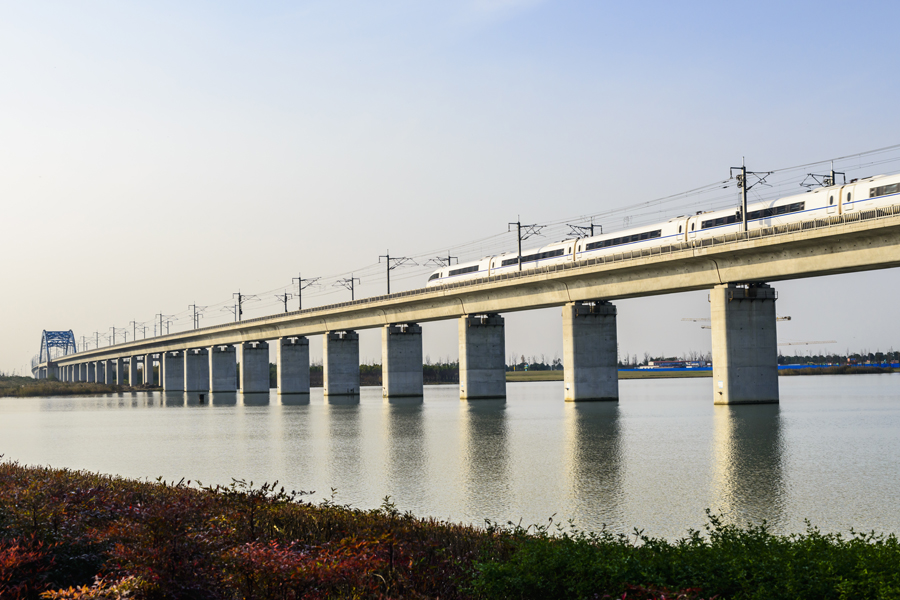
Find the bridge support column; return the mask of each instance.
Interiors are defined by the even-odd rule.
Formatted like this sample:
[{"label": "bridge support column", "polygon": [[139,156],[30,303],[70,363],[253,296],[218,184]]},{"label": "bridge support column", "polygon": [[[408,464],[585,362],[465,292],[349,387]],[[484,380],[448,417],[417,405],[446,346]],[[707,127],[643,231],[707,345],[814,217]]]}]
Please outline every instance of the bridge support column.
[{"label": "bridge support column", "polygon": [[83,365],[85,372],[85,381],[91,383],[96,382],[96,368],[94,363],[87,362]]},{"label": "bridge support column", "polygon": [[209,362],[208,351],[205,347],[196,349],[188,349],[184,351],[184,390],[188,392],[206,392],[209,388]]},{"label": "bridge support column", "polygon": [[209,361],[209,374],[210,392],[235,392],[237,388],[236,351],[234,346],[228,345],[223,346],[216,346],[210,347],[208,351]]},{"label": "bridge support column", "polygon": [[142,381],[145,386],[153,387],[155,383],[154,372],[154,361],[153,354],[145,354],[143,360],[143,366]]},{"label": "bridge support column", "polygon": [[138,385],[139,378],[138,371],[138,356],[131,356],[129,359],[128,378],[128,382],[129,386],[134,387]]},{"label": "bridge support column", "polygon": [[615,306],[605,301],[567,303],[563,308],[563,348],[565,401],[618,401],[617,340],[617,311]]},{"label": "bridge support column", "polygon": [[160,375],[161,385],[164,391],[184,391],[184,360],[182,351],[169,351],[160,353]]},{"label": "bridge support column", "polygon": [[459,318],[459,368],[460,396],[462,400],[506,397],[505,342],[505,330],[504,319],[496,313],[483,315],[469,315]]},{"label": "bridge support column", "polygon": [[108,372],[107,365],[107,361],[103,360],[99,360],[95,362],[96,374],[95,381],[100,384],[107,384],[108,382],[107,378]]},{"label": "bridge support column", "polygon": [[423,396],[423,389],[422,330],[420,325],[413,323],[406,324],[392,324],[384,326],[382,330],[382,363],[383,397],[412,397]]},{"label": "bridge support column", "polygon": [[115,378],[115,385],[123,386],[123,382],[124,368],[123,359],[112,359],[111,361],[112,373],[108,374],[108,379]]},{"label": "bridge support column", "polygon": [[245,393],[269,393],[269,360],[268,343],[264,341],[257,342],[245,342],[239,345],[240,357],[240,392]]},{"label": "bridge support column", "polygon": [[777,350],[775,290],[766,284],[751,284],[747,287],[739,287],[735,284],[718,285],[710,291],[714,396],[714,404],[777,403],[779,399],[777,364]]},{"label": "bridge support column", "polygon": [[359,337],[356,331],[350,330],[346,331],[329,331],[324,334],[323,343],[323,387],[325,396],[337,396],[358,395],[360,391],[359,366]]},{"label": "bridge support column", "polygon": [[70,365],[67,367],[68,371],[67,378],[69,382],[77,382],[77,377],[76,373],[77,365]]},{"label": "bridge support column", "polygon": [[305,337],[299,337],[291,338],[283,337],[278,340],[277,353],[277,394],[309,394],[310,390],[309,365],[309,340]]}]

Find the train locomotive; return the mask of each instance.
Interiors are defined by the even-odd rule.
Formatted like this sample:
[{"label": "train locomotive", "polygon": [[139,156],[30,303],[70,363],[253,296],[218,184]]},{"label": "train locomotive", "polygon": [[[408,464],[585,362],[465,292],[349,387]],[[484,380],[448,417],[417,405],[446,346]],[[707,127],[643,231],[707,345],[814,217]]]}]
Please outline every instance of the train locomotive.
[{"label": "train locomotive", "polygon": [[[743,229],[740,210],[726,209],[717,211],[699,212],[694,215],[676,217],[665,222],[607,234],[567,239],[522,252],[522,272],[549,265],[583,260],[606,255],[739,232]],[[854,180],[847,184],[823,187],[800,194],[762,202],[748,203],[747,226],[750,230],[777,226],[829,216],[855,212],[900,203],[900,175],[880,175]],[[519,260],[516,251],[485,257],[478,260],[442,267],[431,274],[425,286],[430,287],[518,271]]]}]

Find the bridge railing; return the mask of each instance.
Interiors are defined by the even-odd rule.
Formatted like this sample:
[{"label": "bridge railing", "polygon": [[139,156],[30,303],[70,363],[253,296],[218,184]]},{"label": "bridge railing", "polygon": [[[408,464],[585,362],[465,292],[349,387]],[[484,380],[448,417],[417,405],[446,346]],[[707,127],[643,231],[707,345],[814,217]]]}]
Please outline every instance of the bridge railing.
[{"label": "bridge railing", "polygon": [[[299,310],[288,314],[300,315],[318,311],[360,306],[389,299],[395,299],[416,296],[430,293],[438,289],[455,289],[567,270],[679,252],[696,248],[770,237],[803,231],[833,227],[851,222],[871,220],[900,215],[900,204],[886,207],[858,211],[783,225],[696,239],[669,245],[619,253],[521,271],[451,283],[436,287],[421,288],[387,295],[374,296],[358,300]],[[272,315],[246,320],[244,323],[268,319]]]}]

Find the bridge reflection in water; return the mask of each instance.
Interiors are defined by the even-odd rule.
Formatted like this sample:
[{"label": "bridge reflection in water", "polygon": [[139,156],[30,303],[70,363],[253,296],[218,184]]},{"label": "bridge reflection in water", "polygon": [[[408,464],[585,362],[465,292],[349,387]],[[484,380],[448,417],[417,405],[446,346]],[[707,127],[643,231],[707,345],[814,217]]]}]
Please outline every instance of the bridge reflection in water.
[{"label": "bridge reflection in water", "polygon": [[759,523],[764,520],[778,529],[785,518],[785,506],[786,488],[784,477],[782,428],[780,405],[733,406],[715,406],[713,421],[713,478],[712,485],[713,511],[720,513],[731,523],[745,526],[748,522]]},{"label": "bridge reflection in water", "polygon": [[567,405],[565,429],[568,485],[571,505],[574,511],[573,518],[580,522],[620,523],[624,521],[622,478],[623,462],[621,444],[620,408],[618,402],[573,403]]},{"label": "bridge reflection in water", "polygon": [[392,501],[410,503],[417,505],[426,504],[429,499],[427,479],[429,475],[429,463],[431,459],[429,455],[424,422],[424,398],[420,396],[384,399],[387,416],[387,427],[383,440],[388,446],[388,467],[385,474],[392,494]]},{"label": "bridge reflection in water", "polygon": [[507,418],[507,404],[505,400],[480,400],[476,402],[461,403],[460,409],[464,416],[461,425],[466,440],[463,447],[465,454],[464,462],[466,471],[463,486],[465,496],[463,503],[468,514],[481,514],[486,518],[495,519],[505,513],[512,494],[512,484],[510,476],[509,436]]}]

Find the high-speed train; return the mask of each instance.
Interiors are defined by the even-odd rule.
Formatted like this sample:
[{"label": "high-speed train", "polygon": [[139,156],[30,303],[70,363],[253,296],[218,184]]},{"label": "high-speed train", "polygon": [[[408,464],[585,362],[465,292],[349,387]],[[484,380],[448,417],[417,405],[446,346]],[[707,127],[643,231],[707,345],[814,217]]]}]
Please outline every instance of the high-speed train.
[{"label": "high-speed train", "polygon": [[[742,231],[741,211],[727,210],[700,212],[694,215],[676,217],[666,222],[597,236],[568,239],[522,252],[522,271],[550,265],[581,260],[612,254]],[[748,229],[757,229],[847,213],[900,203],[900,174],[887,176],[881,175],[852,181],[846,184],[823,187],[800,194],[764,202],[748,203]],[[479,260],[443,267],[431,273],[426,286],[437,286],[475,278],[498,275],[518,270],[518,255],[515,251],[486,257]]]}]

